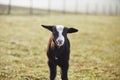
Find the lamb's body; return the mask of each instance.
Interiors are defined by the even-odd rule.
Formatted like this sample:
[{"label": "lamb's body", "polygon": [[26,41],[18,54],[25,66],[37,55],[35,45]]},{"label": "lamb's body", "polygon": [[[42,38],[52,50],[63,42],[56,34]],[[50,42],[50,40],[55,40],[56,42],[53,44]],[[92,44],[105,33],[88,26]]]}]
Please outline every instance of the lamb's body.
[{"label": "lamb's body", "polygon": [[60,47],[55,44],[53,40],[53,37],[51,37],[49,41],[48,50],[47,49],[48,63],[50,69],[51,75],[50,79],[51,77],[51,80],[55,80],[54,79],[56,75],[56,67],[57,65],[60,66],[60,67],[62,71],[62,73],[60,74],[62,74],[61,78],[63,79],[61,80],[68,80],[67,75],[67,74],[69,63],[70,48],[70,44],[68,39],[66,37],[64,45]]},{"label": "lamb's body", "polygon": [[61,79],[64,80],[68,80],[67,74],[69,65],[70,48],[70,43],[67,37],[67,33],[71,33],[76,32],[79,30],[72,28],[68,28],[61,25],[55,26],[49,26],[41,25],[45,28],[46,28],[52,32],[52,37],[50,38],[47,51],[48,63],[50,71],[50,80],[55,80],[56,74],[56,70],[57,64],[61,69]]}]

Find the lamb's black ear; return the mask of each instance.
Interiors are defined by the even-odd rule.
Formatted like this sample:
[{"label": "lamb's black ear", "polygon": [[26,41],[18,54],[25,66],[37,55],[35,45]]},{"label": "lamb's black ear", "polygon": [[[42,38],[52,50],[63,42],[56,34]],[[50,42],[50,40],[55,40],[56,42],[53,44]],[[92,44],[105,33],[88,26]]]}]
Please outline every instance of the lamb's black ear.
[{"label": "lamb's black ear", "polygon": [[40,25],[43,27],[51,31],[53,31],[53,27],[55,26],[45,25]]},{"label": "lamb's black ear", "polygon": [[72,28],[68,28],[67,33],[71,33],[78,32],[78,29]]}]

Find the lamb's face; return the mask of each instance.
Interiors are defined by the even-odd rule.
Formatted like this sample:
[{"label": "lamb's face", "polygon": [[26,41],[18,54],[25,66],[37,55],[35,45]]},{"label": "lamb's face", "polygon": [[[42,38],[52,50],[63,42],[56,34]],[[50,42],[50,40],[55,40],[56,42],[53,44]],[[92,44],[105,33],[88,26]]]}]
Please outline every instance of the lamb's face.
[{"label": "lamb's face", "polygon": [[67,28],[65,28],[65,27],[61,25],[58,25],[54,27],[52,32],[53,34],[54,42],[55,42],[57,46],[61,46],[64,45],[65,39],[65,38],[67,35]]}]

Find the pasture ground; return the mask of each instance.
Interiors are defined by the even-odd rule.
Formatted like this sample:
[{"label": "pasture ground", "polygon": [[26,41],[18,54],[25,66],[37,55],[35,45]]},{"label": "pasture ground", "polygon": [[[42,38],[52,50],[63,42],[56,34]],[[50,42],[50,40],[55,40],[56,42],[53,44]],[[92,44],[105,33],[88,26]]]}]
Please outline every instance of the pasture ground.
[{"label": "pasture ground", "polygon": [[[69,74],[69,80],[120,80],[120,16],[114,16],[94,15],[96,16],[90,15],[85,15],[65,14],[66,15],[57,14],[51,15],[53,14],[49,15],[36,15],[38,16],[32,15],[33,16],[29,15],[0,15],[0,80],[49,80],[49,70],[47,64],[46,50],[48,41],[51,34],[51,32],[47,31],[48,30],[42,28],[40,24],[53,24],[51,25],[61,24],[70,27],[74,27],[80,30],[78,31],[80,32],[72,34],[68,34],[71,44],[71,49],[70,64],[69,71],[68,76]],[[58,69],[57,76],[57,80],[61,79],[60,78],[60,70],[58,66],[57,71]]]}]

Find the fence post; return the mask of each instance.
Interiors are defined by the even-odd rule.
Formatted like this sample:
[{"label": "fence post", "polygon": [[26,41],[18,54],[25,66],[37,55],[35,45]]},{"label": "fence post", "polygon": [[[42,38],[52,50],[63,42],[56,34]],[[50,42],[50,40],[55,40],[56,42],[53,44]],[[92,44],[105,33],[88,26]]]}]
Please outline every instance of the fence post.
[{"label": "fence post", "polygon": [[63,0],[63,12],[65,15],[66,11],[66,0]]},{"label": "fence post", "polygon": [[9,0],[8,10],[8,14],[12,13],[11,12],[11,4],[12,0]]},{"label": "fence post", "polygon": [[119,15],[120,13],[120,3],[118,3],[117,5],[116,3],[115,10],[116,15]]},{"label": "fence post", "polygon": [[89,14],[89,4],[87,2],[86,7],[86,13]]},{"label": "fence post", "polygon": [[30,14],[33,14],[33,0],[30,0]]},{"label": "fence post", "polygon": [[75,9],[75,13],[77,14],[78,13],[79,1],[80,0],[76,0],[76,2],[75,6],[76,4]]},{"label": "fence post", "polygon": [[[99,10],[98,8],[98,4],[96,2],[95,7],[95,15],[97,15]],[[97,12],[97,10],[98,10],[98,11]]]},{"label": "fence post", "polygon": [[102,14],[106,14],[105,9],[106,11],[106,6],[104,5],[102,5]]},{"label": "fence post", "polygon": [[117,16],[118,10],[118,8],[116,4],[115,8],[115,12]]},{"label": "fence post", "polygon": [[114,14],[113,9],[113,7],[110,3],[109,6],[109,10],[108,14],[111,15],[113,15]]},{"label": "fence post", "polygon": [[49,0],[48,1],[48,12],[50,15],[51,11],[51,2],[53,1]]}]

